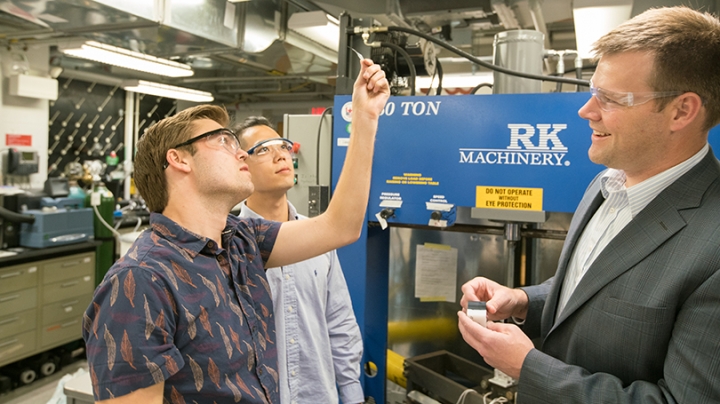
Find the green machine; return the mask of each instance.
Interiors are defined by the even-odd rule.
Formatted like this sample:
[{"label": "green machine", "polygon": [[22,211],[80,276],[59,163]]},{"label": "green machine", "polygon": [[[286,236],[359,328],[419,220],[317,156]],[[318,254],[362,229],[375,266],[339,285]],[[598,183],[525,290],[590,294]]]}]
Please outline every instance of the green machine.
[{"label": "green machine", "polygon": [[85,174],[84,179],[92,178],[92,183],[91,190],[87,191],[85,202],[87,207],[92,208],[94,213],[93,217],[94,235],[94,239],[101,243],[96,249],[96,262],[95,279],[96,285],[100,283],[109,269],[116,260],[116,243],[115,232],[112,227],[113,221],[113,215],[115,204],[115,198],[113,194],[105,185],[101,180],[107,166],[101,160],[91,160],[85,162],[82,167]]},{"label": "green machine", "polygon": [[109,227],[113,221],[113,216],[115,201],[113,193],[107,189],[103,181],[93,184],[92,192],[89,192],[86,198],[86,205],[93,208],[94,212],[94,217],[93,221],[94,229],[94,239],[102,243],[96,249],[96,266],[95,277],[96,285],[100,283],[109,269],[115,261],[116,241],[113,231]]}]

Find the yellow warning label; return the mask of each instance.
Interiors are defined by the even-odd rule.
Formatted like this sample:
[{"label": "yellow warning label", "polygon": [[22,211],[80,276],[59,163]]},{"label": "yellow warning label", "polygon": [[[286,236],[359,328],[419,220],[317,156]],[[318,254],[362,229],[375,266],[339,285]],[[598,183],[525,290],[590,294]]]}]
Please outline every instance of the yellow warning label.
[{"label": "yellow warning label", "polygon": [[525,188],[503,187],[476,186],[476,208],[482,208],[505,209],[535,211],[542,211],[543,193],[543,188]]}]

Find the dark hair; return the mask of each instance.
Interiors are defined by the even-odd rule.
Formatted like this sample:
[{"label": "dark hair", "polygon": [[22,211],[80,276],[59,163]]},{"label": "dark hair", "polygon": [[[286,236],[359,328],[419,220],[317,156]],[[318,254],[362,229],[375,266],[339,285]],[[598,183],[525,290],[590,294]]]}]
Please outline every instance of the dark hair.
[{"label": "dark hair", "polygon": [[243,138],[243,135],[245,131],[253,127],[260,126],[266,126],[275,129],[269,120],[263,116],[251,116],[246,118],[242,123],[234,125],[232,128],[240,140],[241,148],[247,150],[249,145],[246,145]]},{"label": "dark hair", "polygon": [[[697,93],[702,99],[707,112],[703,129],[708,130],[720,122],[720,22],[718,18],[708,13],[702,13],[683,6],[651,9],[625,22],[598,40],[592,47],[597,57],[625,52],[648,52],[654,55],[653,73],[648,84],[655,92],[680,91]],[[657,101],[658,110],[662,110],[673,99],[663,98]]]}]

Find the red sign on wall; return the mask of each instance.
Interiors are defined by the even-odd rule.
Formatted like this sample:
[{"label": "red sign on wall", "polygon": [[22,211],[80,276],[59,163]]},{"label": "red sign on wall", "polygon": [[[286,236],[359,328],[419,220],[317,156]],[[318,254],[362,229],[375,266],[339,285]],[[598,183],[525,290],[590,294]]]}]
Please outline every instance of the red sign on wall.
[{"label": "red sign on wall", "polygon": [[32,146],[32,135],[26,134],[6,134],[6,146]]}]

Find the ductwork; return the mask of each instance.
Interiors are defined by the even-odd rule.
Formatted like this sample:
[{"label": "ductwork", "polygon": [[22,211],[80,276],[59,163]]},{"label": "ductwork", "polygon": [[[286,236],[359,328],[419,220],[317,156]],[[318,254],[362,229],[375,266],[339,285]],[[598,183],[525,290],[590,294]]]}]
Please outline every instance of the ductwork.
[{"label": "ductwork", "polygon": [[[235,3],[224,0],[88,0],[25,0],[17,6],[6,0],[0,3],[0,43],[10,46],[57,45],[87,39],[160,57],[178,60],[191,65],[195,71],[195,78],[213,78],[211,82],[185,83],[192,87],[214,92],[222,87],[223,77],[231,78],[240,75],[264,77],[292,74],[334,71],[335,65],[325,59],[332,59],[334,55],[322,46],[292,32],[284,33],[289,7],[285,0],[269,0]],[[79,72],[102,73],[101,66],[56,54],[55,62],[66,69]],[[113,75],[150,79],[134,72],[110,67]],[[328,83],[326,75],[305,78],[316,83]],[[181,84],[182,80],[156,79]]]},{"label": "ductwork", "polygon": [[[241,37],[244,8],[224,0],[204,0],[200,3],[177,0],[98,0],[94,1],[60,0],[53,1],[36,0],[22,2],[26,10],[25,14],[33,17],[38,25],[44,25],[52,29],[52,36],[79,36],[88,37],[105,43],[155,55],[176,54],[198,49],[209,50],[225,48],[241,48]],[[12,10],[2,9],[7,13],[22,17],[22,9],[18,7]],[[30,31],[30,37],[36,36]]]},{"label": "ductwork", "polygon": [[[587,2],[597,4],[623,2],[632,4],[631,17],[657,4],[657,0],[449,0],[440,2],[433,0],[258,0],[233,4],[225,0],[61,0],[0,0],[0,45],[10,46],[55,45],[63,41],[88,39],[161,57],[175,59],[191,65],[195,71],[195,78],[208,78],[214,81],[190,82],[185,83],[207,91],[228,90],[220,85],[224,79],[240,76],[260,77],[304,74],[309,81],[327,83],[327,76],[315,76],[315,72],[333,72],[336,68],[328,49],[286,30],[285,26],[289,16],[296,10],[322,9],[335,16],[346,10],[355,18],[371,18],[385,25],[413,26],[426,32],[445,26],[453,37],[453,44],[470,49],[476,56],[489,56],[493,49],[483,40],[510,27],[538,30],[546,34],[546,48],[568,49],[574,41],[572,10]],[[68,65],[79,71],[108,72],[75,59],[56,57],[64,68]],[[695,0],[696,5],[712,11],[717,9],[716,0]],[[458,67],[446,66],[446,73],[459,73],[472,67],[468,64],[453,63]],[[295,91],[296,86],[283,86],[281,92]],[[120,76],[132,72],[110,70]],[[678,3],[682,0],[665,0],[663,4]],[[454,55],[440,54],[444,58]]]},{"label": "ductwork", "polygon": [[[623,22],[653,7],[672,6],[688,3],[683,1],[673,0],[659,2],[655,0],[573,0],[573,10],[575,30],[578,51],[581,57],[586,58],[592,57],[590,50],[593,42]],[[692,7],[701,10],[714,10],[718,3],[713,0],[698,0],[692,2]]]}]

